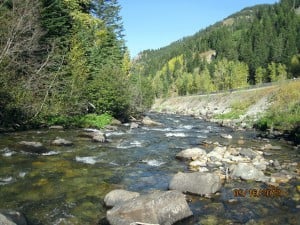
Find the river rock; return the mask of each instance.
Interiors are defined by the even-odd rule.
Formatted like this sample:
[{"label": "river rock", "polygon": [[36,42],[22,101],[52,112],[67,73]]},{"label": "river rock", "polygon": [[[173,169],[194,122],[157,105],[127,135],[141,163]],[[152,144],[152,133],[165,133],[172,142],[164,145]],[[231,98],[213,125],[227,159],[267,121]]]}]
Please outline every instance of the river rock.
[{"label": "river rock", "polygon": [[207,165],[206,159],[205,161],[203,160],[204,161],[196,160],[195,161],[191,161],[189,164],[190,167],[206,167]]},{"label": "river rock", "polygon": [[147,126],[161,126],[162,124],[158,122],[152,120],[150,117],[146,116],[145,116],[142,121],[143,124]]},{"label": "river rock", "polygon": [[104,133],[99,130],[95,129],[84,129],[85,133],[84,133],[79,136],[91,138],[93,141],[98,142],[104,142],[106,141],[106,137]]},{"label": "river rock", "polygon": [[221,137],[227,139],[232,139],[232,135],[228,134],[220,134]]},{"label": "river rock", "polygon": [[114,118],[113,118],[110,124],[114,126],[115,125],[121,125],[122,123],[122,122]]},{"label": "river rock", "polygon": [[49,129],[55,129],[60,130],[64,129],[64,127],[59,125],[52,125],[54,126],[50,126]]},{"label": "river rock", "polygon": [[104,201],[107,207],[112,207],[123,202],[136,197],[137,197],[141,195],[137,192],[133,192],[125,190],[119,189],[117,189],[110,192],[105,196]]},{"label": "river rock", "polygon": [[27,221],[24,215],[24,214],[21,213],[13,210],[0,210],[0,224],[3,225],[27,225]]},{"label": "river rock", "polygon": [[253,159],[259,154],[253,150],[249,148],[241,148],[239,151],[240,155],[241,155],[245,157],[249,157],[247,158]]},{"label": "river rock", "polygon": [[102,143],[106,141],[106,138],[104,133],[100,132],[97,133],[96,132],[92,138],[93,141],[96,142],[102,142]]},{"label": "river rock", "polygon": [[264,181],[268,181],[268,179],[264,174],[263,172],[259,170],[250,163],[239,163],[236,165],[232,165],[230,168],[231,174],[231,178],[240,178],[244,180],[249,180]]},{"label": "river rock", "polygon": [[260,149],[265,150],[281,150],[281,146],[274,146],[270,144],[267,144],[265,145]]},{"label": "river rock", "polygon": [[225,147],[218,146],[216,147],[211,151],[206,155],[212,159],[212,161],[223,160],[224,156],[224,154],[227,148]]},{"label": "river rock", "polygon": [[135,122],[131,122],[130,125],[130,129],[135,129],[139,127],[139,124]]},{"label": "river rock", "polygon": [[69,146],[73,145],[73,142],[67,140],[62,138],[57,137],[53,142],[52,140],[52,145],[61,146]]},{"label": "river rock", "polygon": [[44,146],[43,145],[41,142],[22,141],[20,142],[19,143],[21,150],[28,152],[40,154],[48,152],[48,149]]},{"label": "river rock", "polygon": [[188,159],[197,158],[201,158],[201,157],[206,155],[206,151],[204,149],[198,148],[189,148],[191,149],[186,149],[180,152],[176,155],[176,158],[181,159]]},{"label": "river rock", "polygon": [[172,178],[169,185],[169,189],[176,190],[186,193],[189,193],[201,195],[206,195],[214,193],[221,189],[221,180],[219,176],[213,173],[204,173],[200,172],[186,173],[179,172]]},{"label": "river rock", "polygon": [[207,172],[210,170],[208,168],[204,167],[200,167],[196,170],[199,172]]},{"label": "river rock", "polygon": [[279,172],[277,173],[273,173],[271,176],[271,177],[270,181],[276,183],[285,183],[289,182],[289,181],[292,177],[291,175],[282,173],[283,172]]},{"label": "river rock", "polygon": [[276,159],[275,159],[272,164],[273,164],[273,165],[277,170],[281,169],[281,166],[278,160]]},{"label": "river rock", "polygon": [[117,131],[118,129],[118,127],[113,125],[109,125],[105,126],[105,129],[109,131]]},{"label": "river rock", "polygon": [[192,215],[193,214],[189,207],[183,194],[177,191],[158,191],[153,193],[145,195],[140,196],[129,200],[116,205],[112,209],[107,211],[107,219],[111,225],[121,225],[140,224],[138,222],[148,224],[170,225],[174,223]]}]

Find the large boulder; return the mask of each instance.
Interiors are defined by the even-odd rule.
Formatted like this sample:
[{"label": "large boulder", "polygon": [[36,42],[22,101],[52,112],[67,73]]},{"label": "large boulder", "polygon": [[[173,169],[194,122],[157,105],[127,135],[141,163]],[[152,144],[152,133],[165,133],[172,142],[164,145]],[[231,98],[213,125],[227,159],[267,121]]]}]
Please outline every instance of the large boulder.
[{"label": "large boulder", "polygon": [[206,155],[206,151],[204,149],[198,148],[191,148],[183,150],[176,155],[176,158],[181,159],[190,159],[201,158],[201,157]]},{"label": "large boulder", "polygon": [[189,173],[185,173],[179,172],[172,178],[169,185],[169,189],[176,190],[186,193],[189,193],[201,195],[208,195],[217,192],[221,187],[221,180],[219,176],[217,174],[213,173],[205,173],[199,172]]},{"label": "large boulder", "polygon": [[148,224],[170,225],[174,223],[192,215],[192,212],[189,207],[183,194],[177,191],[159,191],[149,194],[140,196],[121,203],[115,206],[110,210],[107,211],[107,219],[111,225],[126,225],[135,224],[138,222]]},{"label": "large boulder", "polygon": [[24,151],[27,152],[40,154],[45,153],[49,151],[41,142],[26,141],[23,141],[19,142],[19,148]]},{"label": "large boulder", "polygon": [[264,181],[268,181],[268,179],[261,170],[258,170],[255,166],[250,163],[239,163],[236,165],[232,165],[230,168],[231,175],[230,173],[231,178],[240,178],[244,180],[249,180]]},{"label": "large boulder", "polygon": [[27,221],[24,215],[24,214],[21,213],[13,210],[0,210],[0,225],[27,225]]},{"label": "large boulder", "polygon": [[137,197],[141,195],[137,192],[133,192],[125,190],[119,189],[117,189],[110,192],[105,196],[104,201],[107,207],[112,207],[123,202],[136,197]]}]

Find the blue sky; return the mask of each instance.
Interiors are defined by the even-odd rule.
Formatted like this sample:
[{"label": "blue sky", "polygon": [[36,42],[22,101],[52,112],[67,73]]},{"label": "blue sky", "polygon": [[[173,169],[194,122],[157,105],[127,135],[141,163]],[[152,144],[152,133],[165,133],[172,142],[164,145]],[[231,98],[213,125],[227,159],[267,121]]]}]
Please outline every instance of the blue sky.
[{"label": "blue sky", "polygon": [[277,0],[118,0],[122,8],[120,14],[122,17],[125,30],[125,36],[126,44],[129,49],[131,56],[135,57],[140,51],[148,49],[156,49],[167,45],[183,37],[192,35],[202,29],[217,22],[242,9],[249,6],[253,6],[257,4],[274,3],[279,1]]}]

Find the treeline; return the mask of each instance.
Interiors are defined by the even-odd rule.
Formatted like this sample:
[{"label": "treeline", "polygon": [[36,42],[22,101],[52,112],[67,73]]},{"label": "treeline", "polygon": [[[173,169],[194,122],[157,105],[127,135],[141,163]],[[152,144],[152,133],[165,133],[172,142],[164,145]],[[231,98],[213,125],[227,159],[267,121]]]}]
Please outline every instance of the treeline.
[{"label": "treeline", "polygon": [[68,117],[84,115],[90,113],[100,114],[107,113],[120,119],[126,119],[131,109],[129,74],[130,58],[124,43],[122,21],[119,15],[120,7],[117,0],[0,0],[0,7],[0,127],[13,125],[20,126],[37,122],[46,121],[54,117]]},{"label": "treeline", "polygon": [[225,90],[244,87],[248,85],[280,80],[300,76],[300,0],[281,0],[280,2],[272,5],[260,5],[245,9],[199,32],[192,36],[184,38],[165,47],[157,50],[147,50],[141,53],[135,61],[133,73],[140,74],[144,80],[147,80],[151,86],[152,93],[157,97],[161,97],[199,93],[207,93],[212,91]]}]

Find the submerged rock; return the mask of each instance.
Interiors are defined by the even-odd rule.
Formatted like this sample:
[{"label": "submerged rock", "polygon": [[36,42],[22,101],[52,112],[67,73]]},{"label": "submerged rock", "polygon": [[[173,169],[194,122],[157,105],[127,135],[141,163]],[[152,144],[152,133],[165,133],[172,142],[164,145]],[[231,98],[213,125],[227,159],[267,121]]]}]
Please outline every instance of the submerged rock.
[{"label": "submerged rock", "polygon": [[105,196],[104,201],[107,207],[112,207],[130,199],[140,196],[141,195],[137,192],[133,192],[125,190],[119,189],[117,189],[110,192]]},{"label": "submerged rock", "polygon": [[217,192],[221,187],[221,180],[219,176],[213,173],[205,173],[199,172],[189,173],[185,173],[179,172],[172,178],[169,185],[169,189],[176,190],[186,193],[189,193],[201,195],[208,195]]},{"label": "submerged rock", "polygon": [[24,215],[24,214],[21,213],[13,210],[0,210],[0,224],[3,225],[27,225],[27,221]]},{"label": "submerged rock", "polygon": [[112,209],[107,211],[107,219],[111,225],[124,225],[135,224],[138,222],[149,224],[170,225],[174,223],[192,215],[193,214],[189,207],[183,194],[177,191],[159,191],[149,194],[140,196],[121,203],[116,205]]},{"label": "submerged rock", "polygon": [[19,142],[19,143],[21,150],[28,152],[40,154],[48,152],[48,149],[44,146],[43,145],[41,142],[32,142],[26,141],[23,141]]}]

